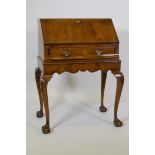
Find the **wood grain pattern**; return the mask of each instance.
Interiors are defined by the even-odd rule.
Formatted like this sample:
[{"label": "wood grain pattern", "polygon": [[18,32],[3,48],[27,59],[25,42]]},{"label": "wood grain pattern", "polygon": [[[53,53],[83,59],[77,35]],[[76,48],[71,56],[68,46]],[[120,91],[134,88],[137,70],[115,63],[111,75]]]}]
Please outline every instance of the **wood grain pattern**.
[{"label": "wood grain pattern", "polygon": [[84,62],[76,63],[61,63],[61,62],[53,64],[48,63],[44,64],[44,74],[48,75],[56,73],[59,73],[60,74],[65,72],[76,73],[79,71],[84,71],[95,72],[99,70],[106,70],[104,71],[113,70],[119,70],[120,66],[120,61],[116,62],[102,62],[86,63],[88,62],[82,63]]},{"label": "wood grain pattern", "polygon": [[[66,46],[60,47],[58,46],[49,48],[45,53],[44,58],[47,59],[57,60],[64,59],[82,59],[97,58],[107,58],[112,57],[118,53],[114,53],[115,48],[110,46],[104,46],[98,45],[96,46],[71,46],[73,47],[69,46],[70,47]],[[68,52],[68,55],[65,55],[64,52]],[[96,53],[99,52],[101,53]]]},{"label": "wood grain pattern", "polygon": [[[72,44],[79,43],[105,43],[118,42],[118,38],[116,33],[111,19],[41,19],[41,24],[43,32],[43,36],[44,44],[57,44],[74,43]],[[76,22],[78,20],[81,22]]]},{"label": "wood grain pattern", "polygon": [[38,66],[35,72],[38,91],[39,96],[40,100],[40,111],[36,113],[38,117],[43,117],[43,104],[45,109],[46,123],[42,128],[43,133],[46,134],[50,132],[49,112],[48,101],[48,95],[47,90],[48,82],[55,73],[61,74],[65,72],[76,73],[79,71],[85,72],[83,71],[95,72],[99,70],[101,71],[101,105],[99,109],[101,112],[105,112],[107,109],[103,104],[105,86],[107,73],[110,69],[116,78],[117,84],[115,101],[114,112],[114,126],[118,127],[122,126],[122,122],[118,118],[117,114],[119,102],[123,86],[124,80],[124,75],[120,72],[121,66],[121,61],[119,57],[119,41],[113,24],[111,19],[40,19],[38,23],[38,37],[39,41],[38,54]]}]

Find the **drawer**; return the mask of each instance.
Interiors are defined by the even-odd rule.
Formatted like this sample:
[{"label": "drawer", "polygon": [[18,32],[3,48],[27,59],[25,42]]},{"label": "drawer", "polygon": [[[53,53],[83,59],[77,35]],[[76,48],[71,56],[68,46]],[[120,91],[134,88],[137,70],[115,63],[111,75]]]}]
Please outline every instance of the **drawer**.
[{"label": "drawer", "polygon": [[117,55],[117,50],[116,52],[114,47],[97,46],[94,47],[50,47],[45,53],[45,59],[61,60],[64,59],[84,59],[101,58],[107,58]]}]

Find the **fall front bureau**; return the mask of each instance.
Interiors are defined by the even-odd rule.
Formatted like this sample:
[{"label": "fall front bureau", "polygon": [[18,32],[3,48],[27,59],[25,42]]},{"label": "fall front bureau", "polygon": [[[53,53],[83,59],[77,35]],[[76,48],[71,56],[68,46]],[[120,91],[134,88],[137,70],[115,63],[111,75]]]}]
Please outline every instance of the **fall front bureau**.
[{"label": "fall front bureau", "polygon": [[119,128],[123,123],[118,119],[117,114],[118,107],[121,94],[124,82],[124,77],[120,70],[121,68],[121,61],[119,58],[119,42],[113,23],[111,19],[39,19],[38,22],[38,59],[38,65],[35,71],[35,75],[36,81],[40,102],[40,109],[37,113],[37,117],[43,117],[43,108],[45,109],[46,123],[42,128],[42,132],[46,134],[50,132],[49,111],[47,86],[54,73],[60,74],[66,72],[75,73],[79,71],[87,71],[94,72],[100,70],[101,72],[101,105],[98,109],[102,112],[106,112],[107,108],[105,107],[103,102],[105,85],[107,75],[107,71],[111,71],[116,78],[117,82],[116,94],[115,98],[114,111],[114,125]]}]

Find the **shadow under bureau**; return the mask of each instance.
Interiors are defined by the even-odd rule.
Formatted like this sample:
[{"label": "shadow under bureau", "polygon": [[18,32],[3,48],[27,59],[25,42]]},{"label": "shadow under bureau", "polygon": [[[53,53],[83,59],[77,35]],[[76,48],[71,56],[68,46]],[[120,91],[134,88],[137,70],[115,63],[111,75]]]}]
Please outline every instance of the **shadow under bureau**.
[{"label": "shadow under bureau", "polygon": [[75,73],[79,71],[87,71],[94,72],[100,70],[101,72],[101,105],[98,109],[102,112],[106,112],[107,108],[105,107],[103,102],[105,85],[107,75],[107,71],[111,70],[112,74],[116,77],[117,83],[116,94],[115,98],[114,111],[114,126],[118,127],[122,126],[122,122],[118,119],[117,114],[118,107],[124,81],[124,77],[120,70],[121,66],[121,62],[119,58],[119,42],[113,23],[111,19],[38,19],[38,40],[39,38],[38,46],[39,44],[38,66],[35,71],[35,75],[38,91],[40,102],[40,109],[37,113],[37,117],[43,117],[43,108],[45,109],[46,123],[42,128],[42,132],[46,134],[50,132],[49,113],[48,99],[47,86],[49,81],[52,77],[54,73],[60,74],[66,72]]}]

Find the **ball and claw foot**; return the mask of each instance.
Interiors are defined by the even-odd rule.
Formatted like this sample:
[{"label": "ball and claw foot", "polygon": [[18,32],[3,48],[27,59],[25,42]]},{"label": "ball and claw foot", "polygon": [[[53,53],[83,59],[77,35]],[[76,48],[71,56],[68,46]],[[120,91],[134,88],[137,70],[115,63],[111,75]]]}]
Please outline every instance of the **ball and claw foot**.
[{"label": "ball and claw foot", "polygon": [[104,106],[100,106],[99,108],[100,112],[106,112],[107,110],[108,109]]},{"label": "ball and claw foot", "polygon": [[123,124],[119,119],[115,119],[114,121],[114,125],[117,127],[121,127]]},{"label": "ball and claw foot", "polygon": [[42,128],[42,132],[45,134],[51,133],[50,132],[50,127],[48,125],[44,125]]},{"label": "ball and claw foot", "polygon": [[37,111],[36,114],[38,118],[44,117],[43,116],[43,112],[41,111]]}]

